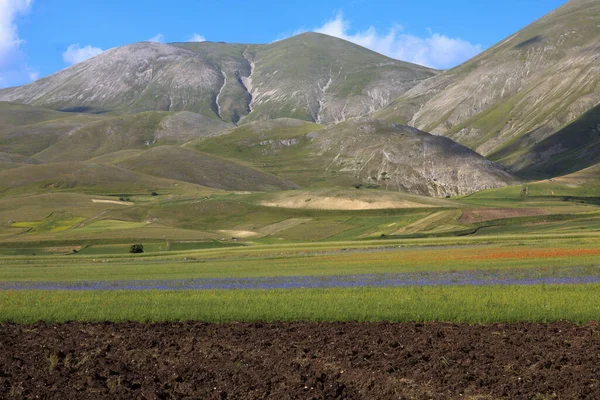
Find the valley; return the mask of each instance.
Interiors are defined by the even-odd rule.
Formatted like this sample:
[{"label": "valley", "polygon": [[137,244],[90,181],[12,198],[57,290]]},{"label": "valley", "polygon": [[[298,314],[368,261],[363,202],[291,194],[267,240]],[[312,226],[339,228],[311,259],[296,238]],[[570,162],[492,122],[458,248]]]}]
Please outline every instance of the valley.
[{"label": "valley", "polygon": [[455,68],[443,71],[394,59],[342,39],[310,31],[265,44],[212,42],[141,42],[113,48],[32,83],[0,91],[0,398],[60,397],[65,398],[470,398],[598,398],[597,361],[600,281],[600,6],[597,0],[573,0]]}]

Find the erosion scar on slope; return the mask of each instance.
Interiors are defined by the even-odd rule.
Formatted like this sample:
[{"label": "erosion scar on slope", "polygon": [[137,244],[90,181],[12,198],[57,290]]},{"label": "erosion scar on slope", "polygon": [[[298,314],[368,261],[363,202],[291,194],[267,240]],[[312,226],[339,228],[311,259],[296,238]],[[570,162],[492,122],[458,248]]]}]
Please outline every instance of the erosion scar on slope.
[{"label": "erosion scar on slope", "polygon": [[253,110],[254,97],[253,92],[252,78],[255,70],[255,64],[250,58],[246,48],[243,52],[242,55],[247,62],[249,63],[250,67],[250,73],[248,77],[241,77],[242,84],[249,95],[250,96],[250,100],[248,104],[248,110],[250,114]]},{"label": "erosion scar on slope", "polygon": [[221,71],[224,80],[222,85],[216,97],[215,101],[217,108],[217,114],[222,121],[223,119],[223,118],[221,114],[220,97],[227,83],[227,77],[224,71],[222,69]]}]

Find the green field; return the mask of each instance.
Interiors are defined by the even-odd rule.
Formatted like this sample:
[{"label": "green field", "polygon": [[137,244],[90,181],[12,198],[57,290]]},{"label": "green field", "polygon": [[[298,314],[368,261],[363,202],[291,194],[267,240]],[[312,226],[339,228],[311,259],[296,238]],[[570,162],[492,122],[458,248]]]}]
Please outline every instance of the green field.
[{"label": "green field", "polygon": [[[102,168],[97,175],[80,174],[76,184],[50,188],[30,185],[0,193],[0,288],[0,320],[18,322],[82,320],[141,321],[183,320],[228,321],[276,320],[453,321],[480,323],[498,321],[552,321],[565,319],[577,322],[600,319],[598,284],[454,285],[270,289],[126,290],[127,282],[171,282],[219,279],[260,279],[361,277],[365,275],[416,274],[420,277],[439,274],[487,274],[521,278],[580,278],[600,276],[600,202],[597,197],[595,169],[552,180],[486,191],[452,199],[437,199],[375,189],[317,188],[275,192],[228,192],[160,179],[145,180],[137,189],[112,192],[117,186],[101,186],[108,177]],[[40,284],[100,284],[125,282],[123,290],[37,290]],[[131,244],[143,244],[144,254],[129,254]],[[131,177],[128,172],[121,176],[123,188]],[[25,285],[27,290],[11,290],[13,284]]]},{"label": "green field", "polygon": [[464,287],[331,289],[204,291],[80,292],[42,291],[0,292],[0,314],[4,321],[31,323],[41,320],[56,322],[80,320],[93,321],[173,321],[200,320],[210,322],[253,321],[296,321],[301,320],[322,321],[445,321],[479,323],[526,321],[545,322],[568,320],[580,323],[596,320],[600,317],[600,285],[559,286]]},{"label": "green field", "polygon": [[[35,290],[39,282],[110,282],[187,280],[191,279],[332,276],[402,273],[448,273],[475,271],[518,275],[531,269],[541,276],[560,275],[571,267],[585,275],[599,275],[600,255],[596,235],[561,239],[546,236],[522,238],[504,236],[482,243],[474,237],[268,245],[252,244],[237,247],[176,250],[157,244],[149,247],[150,252],[140,255],[129,255],[123,245],[96,245],[97,252],[65,255],[0,256],[0,283],[19,282],[31,285],[31,290],[0,290],[0,320],[16,322],[87,320],[135,321],[198,320],[216,322],[266,320],[450,321],[478,323],[521,320],[547,322],[565,319],[581,323],[600,318],[599,284],[563,285],[453,286],[331,288],[208,290],[139,290],[93,291]],[[179,243],[185,248],[191,243]]]}]

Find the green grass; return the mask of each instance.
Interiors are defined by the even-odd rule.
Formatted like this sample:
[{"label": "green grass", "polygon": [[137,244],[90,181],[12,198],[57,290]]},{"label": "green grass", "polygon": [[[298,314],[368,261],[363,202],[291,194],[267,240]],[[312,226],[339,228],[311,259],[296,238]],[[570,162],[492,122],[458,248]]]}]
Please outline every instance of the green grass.
[{"label": "green grass", "polygon": [[94,233],[110,231],[115,230],[123,230],[139,228],[145,227],[148,224],[144,222],[130,222],[115,220],[102,220],[76,229],[73,233],[76,234]]},{"label": "green grass", "polygon": [[0,258],[0,281],[102,281],[125,280],[160,280],[202,278],[228,278],[290,276],[314,276],[444,271],[521,269],[600,265],[600,253],[596,254],[597,245],[580,240],[572,241],[564,240],[519,245],[500,244],[480,246],[463,246],[435,248],[396,248],[378,249],[368,247],[351,252],[340,250],[352,245],[347,242],[320,249],[307,246],[280,246],[274,245],[254,247],[212,249],[175,252],[167,252],[167,245],[159,243],[145,245],[152,254],[137,256],[127,255],[129,246],[94,246],[84,249],[80,255]]},{"label": "green grass", "polygon": [[11,225],[11,227],[20,228],[27,228],[32,233],[44,233],[48,232],[55,233],[60,232],[74,228],[85,220],[85,218],[79,217],[75,217],[71,214],[67,212],[59,212],[57,213],[53,213],[43,220],[31,222],[16,222]]},{"label": "green grass", "polygon": [[600,285],[538,286],[390,288],[267,290],[195,291],[84,292],[42,291],[0,292],[0,321],[19,323],[33,323],[37,321],[58,322],[81,320],[92,321],[174,321],[197,320],[209,322],[253,321],[444,321],[472,323],[513,322],[519,321],[546,322],[562,320],[583,323],[600,320]]},{"label": "green grass", "polygon": [[[129,252],[131,245],[96,245],[83,248],[78,254],[89,255],[108,255],[129,254]],[[168,251],[168,242],[163,242],[161,243],[147,243],[143,245],[145,253],[150,253],[163,252]]]}]

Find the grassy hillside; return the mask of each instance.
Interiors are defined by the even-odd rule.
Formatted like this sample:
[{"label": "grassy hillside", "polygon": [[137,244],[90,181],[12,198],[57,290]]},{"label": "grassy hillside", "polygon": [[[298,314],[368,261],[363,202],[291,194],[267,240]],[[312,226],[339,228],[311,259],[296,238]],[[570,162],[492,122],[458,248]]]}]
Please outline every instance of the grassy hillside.
[{"label": "grassy hillside", "polygon": [[62,112],[22,105],[0,102],[0,152],[31,156],[54,144],[64,137],[74,133],[79,129],[102,118],[97,115],[81,114]]},{"label": "grassy hillside", "polygon": [[[497,166],[471,151],[445,138],[435,136],[410,128],[378,120],[358,119],[323,128],[319,126],[279,120],[252,125],[250,130],[244,125],[219,137],[192,142],[188,145],[198,150],[245,161],[257,167],[306,187],[323,187],[332,186],[353,187],[370,186],[422,195],[439,196],[463,194],[486,188],[501,186],[515,182],[514,178]],[[252,134],[260,128],[260,135]]]},{"label": "grassy hillside", "polygon": [[600,163],[574,173],[554,178],[526,183],[518,186],[512,186],[494,190],[484,191],[470,195],[469,198],[476,199],[480,199],[497,198],[526,200],[534,198],[546,198],[557,201],[568,201],[597,204],[600,196]]},{"label": "grassy hillside", "polygon": [[58,142],[36,154],[35,158],[48,162],[71,161],[84,161],[104,154],[126,149],[143,149],[154,144],[154,133],[157,129],[159,124],[168,114],[160,112],[149,112],[126,116],[106,118],[81,128],[72,134],[64,137]]},{"label": "grassy hillside", "polygon": [[0,192],[4,194],[29,193],[41,193],[57,191],[70,191],[75,192],[111,195],[128,194],[149,194],[154,191],[160,192],[179,193],[187,191],[200,192],[205,188],[198,186],[170,180],[153,177],[111,166],[99,164],[79,162],[62,162],[49,164],[27,166],[0,172]]},{"label": "grassy hillside", "polygon": [[36,159],[18,154],[15,154],[0,152],[0,162],[6,163],[10,163],[33,164],[39,164],[40,162]]},{"label": "grassy hillside", "polygon": [[311,186],[318,185],[323,182],[319,157],[311,153],[307,148],[309,141],[307,134],[324,128],[324,126],[308,122],[290,119],[278,119],[269,121],[259,121],[242,125],[218,137],[193,141],[185,145],[197,150],[244,163],[250,166],[294,182],[301,186]]},{"label": "grassy hillside", "polygon": [[117,166],[149,175],[197,184],[204,186],[227,190],[269,191],[274,190],[294,189],[299,187],[291,182],[287,182],[272,175],[208,154],[173,146],[161,146],[146,151],[129,159],[118,162]]},{"label": "grassy hillside", "polygon": [[518,170],[520,175],[530,178],[545,178],[564,175],[589,167],[600,162],[600,104],[584,114],[573,122],[564,127],[554,134],[544,139],[540,140],[533,135],[527,134],[516,140],[500,151],[489,156],[506,165],[510,165],[512,169]]},{"label": "grassy hillside", "polygon": [[5,129],[3,128],[18,126],[35,124],[52,120],[55,120],[68,117],[71,114],[48,109],[34,107],[29,105],[4,102],[0,102],[0,128]]},{"label": "grassy hillside", "polygon": [[[558,153],[563,157],[562,163],[583,165],[577,157],[586,158],[585,145],[578,146],[579,139],[560,131],[600,102],[600,65],[596,57],[600,52],[600,2],[579,0],[570,2],[462,65],[435,77],[409,91],[377,116],[396,121],[403,121],[426,131],[447,136],[524,175],[530,175],[532,170],[550,168],[546,173],[563,172],[551,166]],[[595,162],[592,154],[590,162]],[[558,132],[559,136],[552,138]]]}]

